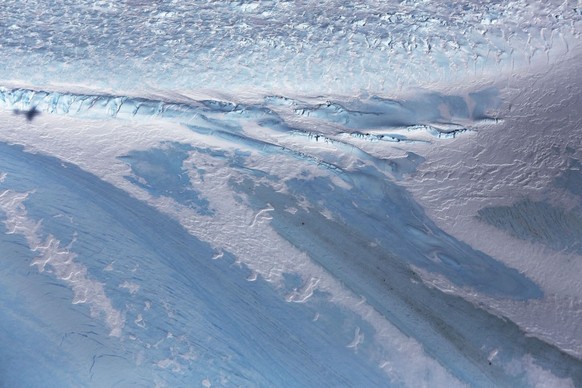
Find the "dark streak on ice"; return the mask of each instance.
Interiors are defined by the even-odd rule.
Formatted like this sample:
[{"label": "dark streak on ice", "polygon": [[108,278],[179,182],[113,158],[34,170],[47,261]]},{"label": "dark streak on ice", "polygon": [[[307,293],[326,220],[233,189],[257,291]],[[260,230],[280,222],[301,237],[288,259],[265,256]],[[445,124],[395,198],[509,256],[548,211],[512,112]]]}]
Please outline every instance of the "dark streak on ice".
[{"label": "dark streak on ice", "polygon": [[[248,180],[241,183],[230,182],[236,190],[247,194],[252,206],[258,210],[270,204],[273,208],[271,225],[284,237],[329,271],[355,293],[364,297],[367,302],[405,333],[419,341],[430,355],[448,368],[457,377],[474,386],[519,386],[525,384],[523,376],[510,374],[503,368],[515,358],[520,359],[530,353],[540,365],[561,377],[572,377],[576,386],[582,384],[582,369],[579,361],[543,341],[526,335],[512,322],[498,317],[458,297],[425,286],[417,274],[409,268],[410,263],[444,275],[452,282],[501,297],[524,299],[542,297],[541,290],[527,278],[438,230],[424,215],[421,209],[410,201],[401,188],[383,180],[372,171],[347,174],[343,178],[353,183],[355,188],[351,190],[343,190],[322,177],[307,181],[295,180],[288,185],[292,195],[282,194],[265,185],[258,185]],[[308,211],[299,209],[292,217],[283,209],[304,195],[315,206]],[[341,220],[331,221],[320,213],[324,208],[331,210]],[[442,262],[437,265],[426,259],[432,248]],[[495,364],[488,361],[488,351],[500,349]],[[406,239],[402,234],[418,232],[418,236]],[[371,240],[379,243],[374,246],[370,245]],[[356,204],[350,205],[353,198]]]},{"label": "dark streak on ice", "polygon": [[478,219],[506,232],[517,238],[543,244],[554,250],[582,254],[582,209],[578,207],[568,211],[545,202],[525,199],[508,206],[488,207],[483,208],[478,211]]},{"label": "dark streak on ice", "polygon": [[[232,385],[287,386],[378,386],[386,384],[386,376],[374,363],[354,356],[353,350],[344,346],[351,340],[338,341],[337,327],[330,328],[312,321],[314,312],[298,304],[288,303],[265,281],[260,278],[250,284],[246,279],[248,268],[235,265],[235,258],[227,252],[221,260],[211,260],[215,249],[185,231],[179,223],[119,189],[72,165],[52,157],[24,152],[21,147],[0,143],[0,170],[9,173],[2,186],[20,191],[35,190],[26,201],[29,216],[44,220],[42,228],[59,238],[69,235],[61,220],[50,215],[62,205],[76,221],[74,229],[78,236],[72,248],[92,276],[106,276],[100,280],[107,284],[106,292],[119,308],[127,308],[125,334],[135,332],[137,340],[112,341],[102,334],[104,347],[81,335],[63,339],[62,333],[70,332],[73,321],[62,322],[57,319],[55,329],[66,328],[53,339],[50,332],[37,332],[25,334],[38,336],[49,342],[43,349],[49,353],[62,354],[66,342],[71,365],[62,365],[61,378],[68,372],[75,376],[75,385],[85,385],[90,377],[74,369],[86,364],[85,372],[91,369],[92,359],[77,358],[76,354],[84,355],[85,350],[95,348],[95,354],[116,354],[130,359],[139,353],[141,346],[173,333],[177,339],[187,338],[198,354],[197,359],[185,369],[185,373],[172,373],[164,375],[171,386],[191,386],[192,379],[207,374],[218,376],[225,373]],[[142,366],[122,365],[96,357],[93,373],[101,361],[99,380],[93,382],[108,385],[122,380],[127,384],[139,384],[152,379],[160,369],[154,365],[159,360],[170,357],[181,343],[148,347],[146,355],[153,355]],[[11,330],[11,347],[0,349],[0,360],[21,352],[35,364],[35,373],[42,377],[48,375],[52,366],[38,363],[42,356],[21,345],[19,337],[25,335],[17,330]],[[93,325],[102,327],[99,321],[88,316],[88,306],[71,305],[70,290],[62,290],[64,299],[50,301],[69,315],[74,311]],[[107,248],[100,259],[115,258],[115,271],[103,273],[104,263],[87,257],[84,252],[94,252],[96,246]],[[147,324],[144,328],[136,327],[133,322],[135,311],[127,303],[143,306],[146,301],[152,301],[151,310],[142,312]],[[31,313],[26,311],[0,323],[0,340],[7,338],[3,330],[13,324],[20,328]],[[126,276],[140,284],[140,291],[130,299],[118,286]],[[8,239],[23,239],[18,235],[1,234],[0,245]],[[34,274],[53,282],[50,274]],[[26,370],[27,365],[21,363],[19,371]],[[46,284],[35,284],[42,290]],[[29,261],[21,264],[28,269]],[[22,250],[31,254],[28,246]],[[26,309],[28,303],[17,307]],[[52,341],[58,350],[51,347]]]}]

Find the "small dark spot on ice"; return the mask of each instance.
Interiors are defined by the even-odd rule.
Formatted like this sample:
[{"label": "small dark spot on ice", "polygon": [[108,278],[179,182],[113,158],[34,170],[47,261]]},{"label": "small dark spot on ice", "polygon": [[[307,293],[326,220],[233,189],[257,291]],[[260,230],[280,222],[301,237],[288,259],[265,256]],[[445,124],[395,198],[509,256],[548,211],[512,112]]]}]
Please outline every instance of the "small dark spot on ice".
[{"label": "small dark spot on ice", "polygon": [[14,114],[19,115],[21,114],[25,116],[27,120],[27,121],[31,121],[38,115],[40,115],[40,111],[37,110],[36,107],[33,107],[28,110],[22,111],[18,109],[13,110]]}]

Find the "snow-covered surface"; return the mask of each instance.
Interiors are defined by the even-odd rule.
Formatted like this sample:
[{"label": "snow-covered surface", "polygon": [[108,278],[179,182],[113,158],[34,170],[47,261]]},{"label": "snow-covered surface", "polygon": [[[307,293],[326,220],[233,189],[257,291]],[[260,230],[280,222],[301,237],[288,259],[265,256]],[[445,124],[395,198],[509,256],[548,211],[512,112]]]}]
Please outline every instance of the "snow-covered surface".
[{"label": "snow-covered surface", "polygon": [[580,5],[577,1],[540,0],[431,2],[427,1],[369,1],[350,4],[340,0],[317,2],[268,1],[260,2],[199,1],[194,4],[179,1],[153,2],[135,0],[109,1],[41,0],[30,10],[19,1],[6,0],[0,12],[3,40],[0,55],[11,60],[2,62],[2,81],[21,81],[43,86],[47,84],[78,84],[106,89],[137,90],[142,89],[222,92],[239,96],[252,90],[309,95],[368,93],[393,93],[396,88],[458,82],[460,78],[495,77],[533,63],[546,63],[557,58],[578,39],[581,16]]},{"label": "snow-covered surface", "polygon": [[582,384],[582,99],[582,51],[579,40],[582,7],[575,2],[365,2],[351,7],[342,2],[158,3],[125,0],[116,2],[46,1],[26,13],[18,2],[5,2],[1,8],[0,123],[0,298],[0,386],[237,386],[578,386]]}]

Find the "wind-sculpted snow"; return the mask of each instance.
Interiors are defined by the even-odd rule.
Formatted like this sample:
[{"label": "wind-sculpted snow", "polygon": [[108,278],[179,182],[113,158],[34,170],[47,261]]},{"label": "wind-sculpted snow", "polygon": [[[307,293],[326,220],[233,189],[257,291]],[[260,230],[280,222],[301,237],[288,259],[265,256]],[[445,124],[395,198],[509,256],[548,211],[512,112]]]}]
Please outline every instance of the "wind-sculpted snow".
[{"label": "wind-sculpted snow", "polygon": [[[129,341],[123,350],[110,341],[88,348],[85,342],[100,335],[97,329],[62,338],[66,351],[89,369],[87,377],[76,374],[74,365],[63,367],[64,381],[83,381],[132,383],[154,379],[171,384],[182,384],[196,376],[207,376],[212,382],[303,385],[328,384],[336,378],[339,384],[384,384],[382,378],[367,359],[379,351],[371,340],[379,334],[361,318],[329,306],[325,293],[319,294],[317,280],[304,288],[292,280],[287,301],[309,302],[306,307],[281,307],[282,297],[260,281],[252,291],[245,280],[244,269],[236,269],[236,258],[213,261],[214,250],[187,234],[170,219],[94,177],[57,160],[25,153],[14,147],[2,146],[4,179],[5,196],[17,191],[31,192],[23,203],[32,222],[42,220],[35,233],[46,231],[70,245],[92,276],[99,276],[113,305],[123,309],[126,323],[122,333]],[[428,353],[463,381],[485,386],[492,382],[519,383],[523,376],[505,371],[503,365],[530,355],[557,376],[580,378],[575,372],[576,362],[546,344],[528,338],[515,327],[460,300],[426,288],[405,263],[418,257],[430,258],[428,248],[452,252],[458,248],[481,262],[471,269],[471,263],[441,262],[441,266],[431,266],[431,261],[415,264],[445,273],[481,291],[518,298],[539,297],[538,289],[526,279],[437,231],[396,185],[379,188],[372,172],[361,171],[343,177],[355,187],[347,191],[326,180],[295,180],[287,182],[291,195],[303,195],[318,206],[298,209],[290,219],[286,207],[299,201],[276,192],[267,185],[258,186],[249,181],[231,181],[235,191],[246,196],[257,213],[250,227],[259,222],[265,202],[270,203],[274,227],[287,239],[303,249],[407,335],[419,340]],[[246,157],[191,149],[193,161],[207,160],[194,168],[203,170],[227,157],[234,171],[248,171]],[[433,230],[412,236],[415,242],[427,241],[417,247],[404,245],[417,222]],[[389,373],[392,383],[414,384],[401,366]],[[305,360],[305,346],[329,349],[333,356],[317,351],[318,362]],[[339,321],[355,323],[355,340],[334,328]],[[165,165],[155,152],[142,154],[153,167]],[[333,250],[328,235],[348,233]],[[282,329],[292,333],[293,343],[279,344]],[[318,197],[330,190],[345,192],[334,196],[336,203]],[[344,206],[355,190],[360,191],[358,204]],[[496,366],[489,365],[489,351],[500,351]],[[349,220],[361,228],[356,236],[342,220]],[[477,336],[468,335],[484,325],[492,332]],[[363,372],[350,352],[357,347]],[[306,325],[316,314],[316,329],[306,330]],[[377,243],[357,249],[359,239]],[[339,210],[328,219],[323,208]],[[254,349],[268,349],[268,356],[257,354]],[[51,283],[50,275],[34,287]],[[286,324],[288,316],[295,316],[292,328]],[[394,222],[411,223],[409,227],[389,224]],[[211,176],[197,186],[209,186]],[[313,372],[304,363],[318,365]],[[20,382],[15,374],[6,381]],[[386,216],[375,211],[384,207]],[[488,272],[497,279],[487,281]],[[456,319],[454,313],[463,315],[464,319]],[[326,377],[318,384],[316,376]],[[435,260],[445,256],[436,252]],[[332,375],[321,371],[329,367]],[[297,366],[293,368],[295,349]],[[66,314],[80,314],[75,309]],[[11,212],[8,202],[4,211]],[[51,372],[42,369],[41,376]]]},{"label": "wind-sculpted snow", "polygon": [[311,95],[335,93],[349,95],[362,92],[391,93],[395,87],[432,85],[435,81],[448,82],[477,75],[496,76],[536,62],[546,63],[556,59],[580,33],[580,6],[576,1],[546,0],[533,2],[521,0],[499,2],[485,1],[428,2],[414,1],[370,1],[350,5],[338,0],[300,3],[284,1],[254,3],[221,1],[156,3],[128,0],[115,2],[99,1],[43,0],[35,4],[35,10],[30,12],[18,1],[5,1],[0,12],[2,43],[0,53],[3,59],[0,81],[19,80],[39,85],[74,84],[118,90],[185,90],[211,90],[230,93],[248,90],[290,91]]},{"label": "wind-sculpted snow", "polygon": [[[187,234],[178,223],[113,187],[71,165],[63,165],[59,160],[25,153],[17,148],[1,145],[2,155],[1,168],[7,176],[2,184],[2,210],[6,215],[6,226],[14,225],[13,218],[27,208],[29,222],[41,221],[35,233],[51,233],[63,242],[76,236],[69,249],[78,252],[76,260],[87,264],[86,272],[100,280],[99,287],[108,291],[107,304],[123,310],[126,322],[123,328],[123,342],[102,341],[103,331],[95,322],[87,324],[83,310],[69,303],[51,304],[52,311],[44,315],[45,323],[56,331],[43,333],[42,340],[60,342],[60,347],[47,347],[46,352],[36,353],[31,346],[17,353],[38,365],[40,376],[50,375],[52,367],[42,358],[64,351],[71,362],[61,366],[59,380],[50,380],[58,385],[127,385],[158,381],[173,386],[199,382],[206,378],[226,385],[235,384],[304,386],[309,385],[381,385],[385,378],[377,366],[364,359],[357,361],[351,349],[345,347],[351,340],[351,329],[341,334],[334,327],[319,326],[312,321],[314,312],[282,301],[278,293],[261,280],[250,283],[245,280],[245,267],[233,265],[232,257],[210,260],[215,253],[210,246]],[[70,279],[58,271],[48,273],[33,282],[20,270],[32,264],[21,258],[37,256],[39,247],[22,247],[18,234],[28,233],[22,220],[1,243],[17,248],[18,255],[11,258],[3,248],[2,263],[18,260],[18,280],[31,287],[30,297],[51,289],[56,277]],[[12,314],[3,315],[23,328],[9,334],[12,338],[27,337],[26,328],[42,317]],[[19,387],[24,383],[19,370],[3,372],[2,383]],[[18,310],[10,296],[4,296],[3,305],[11,311]],[[17,192],[11,190],[33,190],[28,196],[20,194],[24,201],[11,201]],[[328,318],[352,320],[345,312],[338,311]],[[49,265],[57,265],[59,252],[48,258],[40,249]],[[18,348],[5,346],[1,358],[6,358]],[[69,267],[74,277],[67,281],[80,286],[74,267]],[[67,288],[51,292],[59,299],[66,295]],[[309,348],[314,346],[323,350],[311,358]],[[61,312],[70,317],[68,322],[55,319]],[[15,343],[5,332],[2,336],[3,343]],[[62,329],[76,331],[60,338]],[[89,291],[87,303],[99,295]]]},{"label": "wind-sculpted snow", "polygon": [[186,2],[41,0],[34,5],[8,0],[0,6],[0,247],[0,386],[168,386],[402,387],[582,386],[582,296],[580,292],[582,208],[580,82],[582,12],[577,1],[369,1],[351,5],[341,1]]},{"label": "wind-sculpted snow", "polygon": [[[484,298],[529,303],[547,298],[539,286],[525,275],[442,231],[399,184],[426,162],[426,157],[413,151],[393,152],[396,146],[431,147],[454,140],[458,135],[500,125],[500,95],[495,86],[458,95],[425,92],[403,99],[365,98],[334,102],[267,96],[259,103],[238,103],[207,99],[158,99],[1,88],[0,102],[6,110],[35,111],[30,119],[12,115],[26,132],[55,117],[74,120],[74,127],[39,136],[30,146],[60,152],[52,138],[87,143],[87,159],[79,162],[126,192],[63,162],[3,145],[4,198],[25,197],[20,203],[3,202],[8,226],[18,211],[35,230],[23,235],[53,241],[63,259],[43,258],[46,264],[79,261],[86,267],[73,276],[56,271],[56,278],[76,292],[79,277],[97,291],[81,300],[90,305],[94,320],[124,340],[123,350],[112,338],[88,348],[84,340],[105,335],[94,329],[91,333],[59,323],[59,329],[77,334],[63,337],[67,351],[91,372],[79,375],[74,365],[63,366],[66,381],[135,382],[156,380],[170,385],[183,384],[194,378],[227,384],[308,385],[416,385],[420,384],[527,385],[539,370],[560,381],[582,382],[580,363],[554,346],[528,336],[521,328],[461,299],[424,284],[427,273]],[[103,122],[135,129],[130,142],[118,142],[115,128],[109,135],[90,130],[78,138],[76,125]],[[54,308],[78,315],[83,305],[62,305]],[[92,140],[100,143],[105,154],[93,156]],[[50,271],[37,287],[41,290],[54,280]],[[105,175],[101,158],[113,168]],[[143,131],[152,121],[160,130]],[[409,357],[416,359],[414,369],[406,365]],[[296,372],[306,362],[315,368]],[[15,317],[14,325],[31,324]],[[550,231],[553,216],[543,226]],[[41,341],[56,341],[46,333]],[[40,252],[37,245],[29,243],[28,248]],[[116,358],[123,361],[117,368],[112,365]],[[491,222],[505,222],[498,214]],[[564,185],[574,178],[557,180]],[[42,362],[30,355],[29,362]],[[32,255],[29,262],[41,262]],[[312,354],[314,347],[325,349]]]}]

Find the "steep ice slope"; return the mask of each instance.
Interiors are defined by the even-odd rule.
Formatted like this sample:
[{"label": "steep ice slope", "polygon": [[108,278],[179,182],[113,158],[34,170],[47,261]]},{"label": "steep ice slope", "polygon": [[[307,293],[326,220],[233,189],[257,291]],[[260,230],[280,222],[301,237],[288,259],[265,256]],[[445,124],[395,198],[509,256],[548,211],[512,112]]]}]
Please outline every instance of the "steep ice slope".
[{"label": "steep ice slope", "polygon": [[2,287],[0,322],[0,383],[12,386],[57,385],[188,386],[195,385],[310,386],[582,386],[580,259],[577,227],[580,223],[580,76],[580,6],[575,2],[377,2],[349,6],[335,2],[149,3],[129,0],[118,2],[45,2],[24,13],[20,3],[5,2],[0,12],[2,34],[0,76],[0,283]]}]

